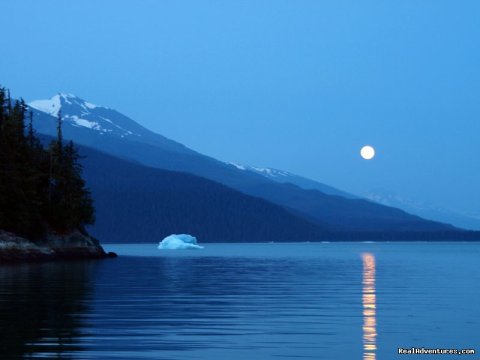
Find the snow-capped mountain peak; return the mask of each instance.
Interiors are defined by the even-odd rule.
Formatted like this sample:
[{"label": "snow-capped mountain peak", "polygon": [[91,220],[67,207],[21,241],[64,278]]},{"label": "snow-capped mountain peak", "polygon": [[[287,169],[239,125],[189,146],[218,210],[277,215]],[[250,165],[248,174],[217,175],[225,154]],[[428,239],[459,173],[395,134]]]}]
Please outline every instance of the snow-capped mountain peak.
[{"label": "snow-capped mountain peak", "polygon": [[96,143],[115,147],[122,146],[124,140],[138,142],[146,145],[158,147],[170,151],[192,154],[197,154],[183,145],[147,129],[127,116],[112,108],[95,104],[73,94],[69,93],[59,93],[49,99],[32,101],[28,104],[33,114],[33,124],[38,133],[56,137],[57,131],[57,118],[60,110],[63,122],[63,134],[65,138],[89,146]]},{"label": "snow-capped mountain peak", "polygon": [[141,136],[142,131],[146,129],[114,110],[103,106],[96,105],[70,93],[60,93],[49,99],[32,101],[28,104],[31,108],[54,117],[58,116],[60,109],[63,121],[75,127],[81,128],[85,128],[97,131],[103,134],[107,134],[116,135],[120,137],[133,136]]},{"label": "snow-capped mountain peak", "polygon": [[51,98],[44,100],[37,100],[33,101],[28,104],[31,108],[47,113],[53,116],[57,116],[60,109],[65,105],[72,105],[80,108],[84,110],[84,112],[88,114],[92,110],[100,106],[98,106],[86,101],[72,94],[64,93],[59,93]]},{"label": "snow-capped mountain peak", "polygon": [[77,96],[73,94],[67,93],[60,93],[58,96],[66,103],[70,105],[75,105],[79,106],[88,112],[88,110],[92,110],[96,108],[101,106],[96,105],[86,101]]}]

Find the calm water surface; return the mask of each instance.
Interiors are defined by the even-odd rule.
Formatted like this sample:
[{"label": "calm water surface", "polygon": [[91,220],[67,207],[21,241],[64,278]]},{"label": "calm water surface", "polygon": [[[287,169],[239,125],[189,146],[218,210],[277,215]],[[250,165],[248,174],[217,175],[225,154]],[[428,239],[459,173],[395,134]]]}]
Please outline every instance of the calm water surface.
[{"label": "calm water surface", "polygon": [[[478,355],[464,355],[462,359],[480,359],[480,243],[320,243],[276,244],[207,244],[204,250],[158,251],[155,244],[133,245],[107,245],[105,249],[120,253],[120,258],[102,261],[57,263],[0,267],[0,359],[30,358],[68,359],[233,359],[405,359],[413,356],[396,354],[398,347],[413,347],[476,349]],[[417,355],[413,358],[447,359],[459,356]]]}]

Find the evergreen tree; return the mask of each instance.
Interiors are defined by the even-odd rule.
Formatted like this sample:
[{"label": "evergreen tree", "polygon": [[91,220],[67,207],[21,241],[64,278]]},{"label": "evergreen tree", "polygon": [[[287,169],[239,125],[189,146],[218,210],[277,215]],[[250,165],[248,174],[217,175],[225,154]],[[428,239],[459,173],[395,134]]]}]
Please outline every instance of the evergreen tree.
[{"label": "evergreen tree", "polygon": [[4,124],[4,120],[6,117],[6,91],[4,87],[0,87],[0,228],[5,228],[6,219],[5,221],[6,213],[6,204],[7,200],[6,197],[7,189],[6,185],[7,177],[5,146],[3,132]]},{"label": "evergreen tree", "polygon": [[57,136],[46,151],[34,131],[32,113],[28,113],[28,125],[26,125],[27,113],[27,106],[23,100],[16,101],[12,104],[8,90],[0,87],[0,228],[33,239],[45,237],[47,231],[66,232],[76,229],[83,231],[85,226],[94,222],[94,210],[92,198],[81,176],[82,169],[79,163],[79,154],[72,142],[64,146],[63,140],[61,112],[58,113]]},{"label": "evergreen tree", "polygon": [[72,141],[71,141],[64,147],[64,162],[65,172],[64,176],[65,186],[65,191],[64,198],[68,207],[68,217],[71,225],[81,229],[83,229],[85,225],[93,224],[95,220],[93,202],[90,191],[86,187],[85,182],[81,176],[82,168],[79,162],[80,156]]},{"label": "evergreen tree", "polygon": [[16,101],[12,107],[9,95],[7,95],[6,104],[3,108],[2,125],[2,137],[1,141],[2,153],[2,194],[1,198],[2,204],[2,208],[1,221],[4,228],[26,236],[35,237],[40,231],[39,225],[41,221],[38,209],[39,204],[36,189],[36,185],[35,172],[32,166],[30,150],[27,143],[25,133],[25,119],[26,105],[23,100]]},{"label": "evergreen tree", "polygon": [[79,162],[80,157],[72,141],[64,145],[62,129],[62,119],[61,114],[59,111],[57,123],[57,138],[51,143],[50,148],[51,167],[50,184],[52,188],[50,194],[50,225],[58,231],[69,231],[73,229],[79,229],[83,231],[85,226],[94,222],[94,214],[93,201],[90,193],[87,189],[84,181],[81,176],[82,168]]}]

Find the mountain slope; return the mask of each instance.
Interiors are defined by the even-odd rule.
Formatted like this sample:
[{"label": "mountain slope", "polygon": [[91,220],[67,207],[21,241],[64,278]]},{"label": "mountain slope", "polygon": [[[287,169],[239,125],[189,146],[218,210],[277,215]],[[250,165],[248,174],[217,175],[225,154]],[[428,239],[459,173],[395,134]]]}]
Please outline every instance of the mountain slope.
[{"label": "mountain slope", "polygon": [[[65,94],[61,93],[47,100],[39,100],[29,103],[29,106],[33,111],[35,119],[42,119],[39,121],[35,121],[35,126],[38,132],[46,134],[54,135],[56,130],[56,119],[60,110],[65,125],[64,129],[69,134],[73,136],[79,136],[83,141],[96,140],[91,138],[93,134],[98,135],[102,138],[114,138],[121,139],[125,141],[136,141],[147,144],[158,146],[167,151],[172,151],[180,153],[197,154],[183,145],[158,134],[154,133],[122,114],[113,109],[93,104],[71,94]],[[44,118],[44,114],[49,116]]]},{"label": "mountain slope", "polygon": [[289,183],[306,190],[317,190],[329,195],[340,196],[351,199],[358,199],[359,197],[340,190],[330,186],[311,179],[306,178],[286,171],[272,168],[258,167],[257,167],[232,163],[229,164],[240,170],[256,173],[276,182],[283,183]]},{"label": "mountain slope", "polygon": [[97,222],[91,229],[91,233],[105,242],[126,243],[156,242],[173,233],[190,233],[207,242],[296,241],[328,239],[329,231],[295,216],[284,209],[261,199],[249,196],[212,181],[192,175],[147,167],[110,156],[86,147],[81,147],[80,151],[83,156],[84,176],[91,189],[97,211]]},{"label": "mountain slope", "polygon": [[411,231],[442,231],[455,229],[449,225],[423,220],[410,214],[364,200],[348,199],[337,196],[328,195],[318,190],[306,190],[291,184],[283,184],[251,171],[244,171],[189,149],[180,144],[149,131],[114,110],[93,105],[77,97],[61,94],[49,100],[30,102],[31,108],[35,109],[35,126],[39,132],[51,135],[55,134],[56,113],[61,109],[64,120],[64,137],[100,150],[104,152],[150,166],[163,169],[186,172],[213,180],[247,194],[267,200],[283,207],[295,214],[315,223],[320,226],[351,232],[360,231],[390,231],[394,232]]}]

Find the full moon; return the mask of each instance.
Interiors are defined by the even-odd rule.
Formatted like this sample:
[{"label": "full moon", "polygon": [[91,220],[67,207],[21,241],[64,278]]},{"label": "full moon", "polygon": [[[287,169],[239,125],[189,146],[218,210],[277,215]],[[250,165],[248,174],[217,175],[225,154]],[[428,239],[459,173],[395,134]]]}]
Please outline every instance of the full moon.
[{"label": "full moon", "polygon": [[360,154],[364,159],[368,160],[372,159],[375,155],[375,150],[372,146],[368,145],[365,146],[360,149]]}]

